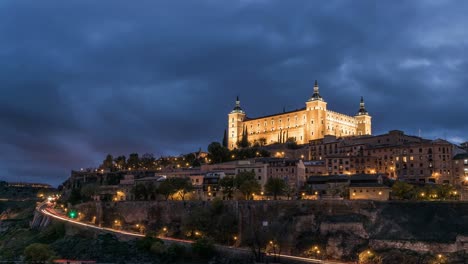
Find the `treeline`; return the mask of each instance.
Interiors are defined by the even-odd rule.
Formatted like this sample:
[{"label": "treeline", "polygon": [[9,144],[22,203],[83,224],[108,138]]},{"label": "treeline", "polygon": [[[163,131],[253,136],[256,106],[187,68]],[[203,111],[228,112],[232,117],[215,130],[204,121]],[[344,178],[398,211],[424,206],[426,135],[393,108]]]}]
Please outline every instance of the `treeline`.
[{"label": "treeline", "polygon": [[185,200],[187,194],[193,191],[193,186],[189,178],[168,178],[155,185],[151,183],[145,184],[140,183],[133,187],[132,192],[134,196],[135,200],[141,200],[139,201],[150,200],[156,200],[161,196],[164,200],[175,199]]},{"label": "treeline", "polygon": [[100,170],[112,171],[127,170],[156,170],[165,168],[170,165],[173,168],[194,167],[198,167],[205,163],[220,163],[229,161],[246,159],[260,157],[270,157],[270,153],[258,144],[252,146],[248,145],[247,146],[230,150],[225,146],[218,142],[212,142],[208,147],[208,156],[204,157],[195,153],[185,154],[178,157],[161,157],[156,159],[153,154],[147,153],[141,156],[137,153],[132,153],[128,156],[122,155],[115,157],[110,154],[107,155],[98,168]]},{"label": "treeline", "polygon": [[427,184],[423,185],[414,185],[406,182],[400,181],[396,181],[392,187],[392,199],[409,200],[457,200],[460,195],[454,186],[446,184],[435,184],[431,185]]},{"label": "treeline", "polygon": [[196,153],[187,154],[180,157],[161,157],[158,159],[155,158],[153,154],[147,153],[141,156],[137,153],[131,153],[128,158],[124,155],[114,157],[109,153],[98,168],[100,169],[112,171],[127,170],[155,170],[163,168],[172,165],[174,168],[179,167],[195,167],[200,166],[203,161],[200,157],[197,157]]}]

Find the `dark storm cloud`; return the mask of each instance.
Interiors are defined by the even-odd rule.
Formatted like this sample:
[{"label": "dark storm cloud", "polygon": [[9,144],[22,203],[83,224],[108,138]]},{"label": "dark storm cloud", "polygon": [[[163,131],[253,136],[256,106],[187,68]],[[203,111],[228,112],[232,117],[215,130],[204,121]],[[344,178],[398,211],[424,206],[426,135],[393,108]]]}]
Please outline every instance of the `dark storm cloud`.
[{"label": "dark storm cloud", "polygon": [[357,110],[360,96],[365,96],[367,108],[373,116],[374,130],[378,134],[394,128],[431,138],[442,137],[457,141],[467,141],[468,121],[462,118],[468,110],[466,103],[467,63],[466,52],[468,35],[465,30],[467,5],[461,2],[430,1],[392,2],[358,1],[221,1],[201,1],[168,2],[140,1],[131,4],[127,1],[4,1],[0,5],[0,145],[0,178],[10,180],[44,181],[56,184],[67,178],[70,169],[97,165],[107,152],[115,155],[148,152],[158,155],[177,154],[205,148],[209,142],[221,139],[226,122],[226,114],[232,109],[235,96],[240,95],[243,107],[251,117],[302,107],[312,92],[313,81],[317,79],[330,109],[350,114]]}]

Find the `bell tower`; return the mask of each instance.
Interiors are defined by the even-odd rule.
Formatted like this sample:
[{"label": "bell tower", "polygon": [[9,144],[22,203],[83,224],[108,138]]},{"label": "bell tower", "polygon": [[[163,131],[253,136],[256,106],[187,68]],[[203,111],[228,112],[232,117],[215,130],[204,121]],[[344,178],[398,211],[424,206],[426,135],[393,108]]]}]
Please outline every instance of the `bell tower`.
[{"label": "bell tower", "polygon": [[237,142],[241,140],[241,138],[243,130],[243,123],[245,119],[246,115],[245,113],[240,106],[240,101],[238,96],[236,99],[236,103],[234,108],[228,115],[228,128],[227,132],[228,142],[228,148],[231,150],[237,147]]},{"label": "bell tower", "polygon": [[372,134],[371,125],[371,116],[370,116],[365,108],[365,105],[363,97],[361,95],[360,108],[358,112],[355,116],[355,118],[357,122],[357,135],[370,135]]},{"label": "bell tower", "polygon": [[327,120],[326,121],[327,113],[327,104],[322,97],[319,92],[319,88],[317,80],[315,80],[313,96],[306,102],[305,120],[303,116],[302,118],[303,124],[305,128],[304,130],[306,135],[304,135],[304,140],[303,144],[307,143],[311,140],[324,137],[326,133],[325,129]]}]

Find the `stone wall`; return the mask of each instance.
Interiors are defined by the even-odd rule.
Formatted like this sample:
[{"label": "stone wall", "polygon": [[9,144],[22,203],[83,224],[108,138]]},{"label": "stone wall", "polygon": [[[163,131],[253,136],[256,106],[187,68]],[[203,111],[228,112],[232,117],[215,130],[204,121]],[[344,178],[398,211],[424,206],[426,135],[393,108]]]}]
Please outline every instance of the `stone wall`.
[{"label": "stone wall", "polygon": [[[420,252],[441,253],[468,252],[468,203],[420,202],[386,202],[364,201],[315,201],[225,201],[225,208],[237,216],[239,222],[238,231],[240,239],[247,236],[252,228],[263,229],[271,229],[279,235],[283,253],[292,254],[300,254],[313,245],[320,245],[328,255],[341,259],[355,259],[356,253],[371,247],[377,250],[391,248],[406,249]],[[80,205],[89,215],[94,210],[103,226],[110,226],[115,219],[119,219],[126,226],[144,224],[148,229],[157,231],[166,226],[173,230],[177,230],[188,213],[212,205],[208,202],[198,201],[181,202],[177,201],[159,201],[149,202],[127,201],[129,202],[94,203]]]}]

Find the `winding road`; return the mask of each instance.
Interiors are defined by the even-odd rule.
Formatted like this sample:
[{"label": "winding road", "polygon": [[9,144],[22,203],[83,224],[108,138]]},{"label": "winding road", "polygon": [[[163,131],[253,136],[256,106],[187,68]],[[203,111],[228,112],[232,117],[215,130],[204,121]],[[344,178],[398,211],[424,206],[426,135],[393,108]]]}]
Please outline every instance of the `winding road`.
[{"label": "winding road", "polygon": [[[102,231],[106,232],[138,238],[146,237],[145,235],[137,233],[97,226],[92,224],[85,223],[75,220],[69,218],[56,212],[53,208],[48,207],[46,203],[43,203],[35,208],[37,211],[56,220],[68,222],[68,223]],[[292,260],[304,263],[310,263],[333,264],[346,264],[345,262],[341,262],[324,260],[305,258],[296,256],[279,254],[279,258]],[[192,244],[193,241],[160,236],[159,238],[164,241],[181,243],[182,244]],[[216,247],[222,248],[226,250],[230,250],[242,252],[250,252],[250,249],[241,248],[219,245]]]}]

